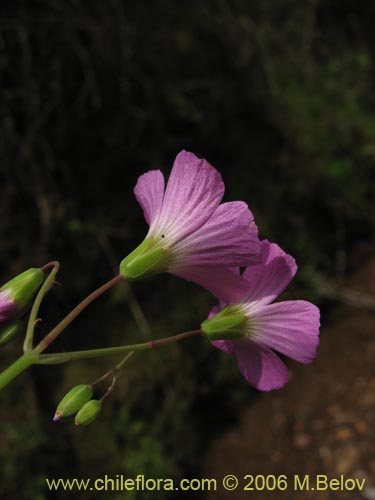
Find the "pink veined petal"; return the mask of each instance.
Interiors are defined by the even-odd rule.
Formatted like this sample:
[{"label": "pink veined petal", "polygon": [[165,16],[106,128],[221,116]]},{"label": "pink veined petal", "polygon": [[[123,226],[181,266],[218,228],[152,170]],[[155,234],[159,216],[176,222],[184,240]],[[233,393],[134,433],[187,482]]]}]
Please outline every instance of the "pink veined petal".
[{"label": "pink veined petal", "polygon": [[153,227],[154,235],[164,235],[170,244],[174,244],[202,226],[211,216],[219,204],[224,194],[224,184],[218,171],[208,163],[205,159],[201,159],[192,153],[181,151],[176,158],[165,191],[162,208],[158,219]]},{"label": "pink veined petal", "polygon": [[198,229],[176,244],[173,249],[173,267],[177,269],[193,265],[218,266],[245,266],[261,262],[261,246],[258,236],[258,230],[253,216],[246,203],[239,201],[220,204],[210,218]]},{"label": "pink veined petal", "polygon": [[201,266],[192,266],[176,271],[168,271],[173,274],[186,280],[194,282],[200,285],[211,293],[221,301],[226,304],[240,302],[245,295],[248,289],[248,282],[241,276],[232,270],[228,268]]},{"label": "pink veined petal", "polygon": [[17,307],[13,299],[10,298],[10,296],[9,291],[5,290],[4,291],[0,291],[0,322],[4,321],[12,317],[16,311]]},{"label": "pink veined petal", "polygon": [[250,334],[252,339],[302,363],[311,363],[315,358],[319,340],[320,314],[318,307],[309,302],[301,300],[296,301],[286,301],[268,305],[263,308],[254,315],[254,331]]},{"label": "pink veined petal", "polygon": [[140,176],[134,189],[134,193],[143,210],[145,219],[149,225],[158,217],[162,205],[164,193],[164,176],[160,170],[152,170]]},{"label": "pink veined petal", "polygon": [[262,262],[263,264],[267,264],[269,263],[277,257],[283,257],[288,256],[276,243],[272,243],[267,240],[263,240],[262,243]]},{"label": "pink veined petal", "polygon": [[233,341],[229,340],[217,340],[215,341],[211,341],[211,344],[216,348],[224,352],[229,355],[234,353],[235,351],[235,346]]},{"label": "pink veined petal", "polygon": [[285,365],[275,353],[266,347],[255,343],[248,339],[236,341],[236,352],[239,369],[250,385],[262,391],[268,391],[281,388],[288,382],[288,371]]},{"label": "pink veined petal", "polygon": [[293,278],[297,270],[297,266],[293,257],[287,254],[277,245],[264,240],[261,247],[262,263],[260,264],[248,267],[244,272],[243,276],[249,282],[248,292],[245,301],[251,303],[253,308],[254,304],[261,305],[268,304],[280,295]]}]

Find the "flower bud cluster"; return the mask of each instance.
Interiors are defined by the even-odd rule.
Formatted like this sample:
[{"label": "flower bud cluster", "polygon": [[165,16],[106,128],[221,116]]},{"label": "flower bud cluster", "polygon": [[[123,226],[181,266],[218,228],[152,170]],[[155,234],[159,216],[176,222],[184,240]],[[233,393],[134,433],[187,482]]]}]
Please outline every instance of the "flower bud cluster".
[{"label": "flower bud cluster", "polygon": [[92,399],[93,393],[92,385],[83,384],[79,384],[68,391],[68,392],[63,398],[58,405],[54,416],[53,421],[58,421],[62,419],[76,414],[75,419],[75,424],[85,426],[94,421],[100,412],[102,404],[100,400]]}]

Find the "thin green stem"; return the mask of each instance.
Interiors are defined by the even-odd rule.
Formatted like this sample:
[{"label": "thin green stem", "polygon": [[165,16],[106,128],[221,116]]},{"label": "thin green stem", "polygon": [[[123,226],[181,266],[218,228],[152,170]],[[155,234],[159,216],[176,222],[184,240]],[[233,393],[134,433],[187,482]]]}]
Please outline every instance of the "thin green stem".
[{"label": "thin green stem", "polygon": [[[111,369],[109,370],[93,382],[90,384],[93,389],[96,385],[97,385],[106,380],[111,376],[114,374],[113,369]],[[42,356],[44,356],[43,354]]]},{"label": "thin green stem", "polygon": [[44,339],[35,347],[34,352],[38,354],[42,353],[61,333],[90,303],[121,281],[124,278],[120,274],[115,277],[103,285],[93,292],[88,296],[73,309],[63,320],[58,323]]},{"label": "thin green stem", "polygon": [[[124,280],[122,286],[125,292],[125,296],[132,314],[141,334],[144,338],[144,340],[148,340],[151,336],[151,330],[146,318],[138,301],[133,291],[132,284]],[[106,254],[111,266],[115,272],[119,268],[119,264],[106,232],[103,232],[98,235],[98,241],[102,248]]]},{"label": "thin green stem", "polygon": [[23,347],[24,352],[28,352],[32,350],[33,346],[33,341],[35,329],[35,325],[38,323],[37,317],[41,303],[44,297],[53,285],[55,277],[59,270],[60,264],[58,261],[54,261],[44,265],[41,269],[43,272],[52,267],[52,270],[40,289],[36,297],[32,307],[28,322],[26,334],[24,342]]},{"label": "thin green stem", "polygon": [[40,268],[41,271],[44,272],[49,269],[52,268],[57,268],[57,273],[61,264],[57,261],[52,261],[47,263]]},{"label": "thin green stem", "polygon": [[27,352],[20,357],[0,374],[0,390],[2,389],[7,385],[15,378],[30,366],[37,362],[37,357],[31,352]]},{"label": "thin green stem", "polygon": [[117,380],[117,374],[113,371],[112,375],[113,375],[112,381],[106,391],[100,399],[101,403],[102,402],[112,393]]},{"label": "thin green stem", "polygon": [[177,342],[181,340],[195,336],[202,335],[201,330],[195,330],[193,331],[185,332],[177,335],[156,340],[144,343],[123,346],[89,350],[85,350],[62,353],[40,355],[37,362],[39,364],[59,364],[82,359],[86,359],[106,356],[124,353],[132,351],[138,351],[147,350]]},{"label": "thin green stem", "polygon": [[134,353],[134,351],[130,351],[116,366],[108,371],[103,375],[92,383],[90,387],[94,387],[100,383],[106,380],[112,376],[112,381],[103,395],[100,400],[103,402],[113,391],[115,385],[117,380],[117,377],[124,365],[132,356]]},{"label": "thin green stem", "polygon": [[135,351],[131,351],[114,367],[113,371],[117,372],[116,373],[120,372],[120,371],[124,365],[135,353]]},{"label": "thin green stem", "polygon": [[[94,291],[79,304],[59,323],[50,332],[34,349],[33,346],[33,338],[39,309],[44,296],[53,284],[56,275],[59,269],[59,264],[56,260],[45,265],[41,269],[43,272],[52,267],[53,269],[43,284],[38,293],[35,300],[30,314],[24,344],[24,354],[0,374],[0,390],[12,381],[17,376],[33,364],[54,364],[61,361],[53,361],[54,357],[59,356],[66,356],[64,355],[50,355],[52,358],[51,363],[44,363],[39,359],[47,357],[41,354],[60,334],[89,304],[98,297],[111,288],[123,279],[122,275],[118,275]],[[67,353],[69,360],[74,358],[69,357],[69,355],[75,355],[75,353]]]},{"label": "thin green stem", "polygon": [[94,387],[111,376],[113,376],[121,370],[123,366],[134,353],[134,351],[130,351],[116,366],[112,368],[103,375],[90,384],[92,385],[90,386]]}]

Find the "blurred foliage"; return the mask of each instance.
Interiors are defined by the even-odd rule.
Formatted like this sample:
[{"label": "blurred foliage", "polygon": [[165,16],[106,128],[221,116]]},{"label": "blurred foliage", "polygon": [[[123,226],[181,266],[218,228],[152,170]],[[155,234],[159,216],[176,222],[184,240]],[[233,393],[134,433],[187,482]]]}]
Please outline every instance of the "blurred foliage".
[{"label": "blurred foliage", "polygon": [[[176,153],[183,148],[202,154],[223,173],[229,199],[245,199],[255,214],[262,237],[277,241],[297,258],[301,270],[294,286],[302,296],[318,299],[311,280],[316,273],[340,278],[361,259],[360,246],[369,242],[373,204],[375,114],[370,48],[373,44],[374,2],[299,0],[215,0],[208,2],[138,1],[19,0],[0,3],[0,187],[1,281],[26,268],[56,258],[62,260],[61,283],[47,299],[42,328],[43,332],[93,288],[108,278],[120,259],[141,240],[147,227],[131,191],[140,172],[159,167],[167,173]],[[74,384],[92,380],[108,369],[110,360],[49,369],[37,367],[1,395],[0,410],[2,431],[0,495],[9,498],[47,498],[43,477],[90,477],[119,474],[164,477],[197,473],[204,449],[215,435],[232,422],[240,406],[255,396],[241,379],[232,360],[197,342],[187,341],[182,346],[137,356],[131,361],[99,421],[83,431],[67,423],[56,426],[49,421],[59,397]],[[214,301],[197,287],[167,276],[112,293],[73,324],[59,342],[58,349],[116,345],[141,337],[160,336],[197,327]],[[3,349],[4,365],[17,354],[20,344]],[[142,319],[133,291],[150,323]],[[126,301],[137,318],[132,320]]]}]

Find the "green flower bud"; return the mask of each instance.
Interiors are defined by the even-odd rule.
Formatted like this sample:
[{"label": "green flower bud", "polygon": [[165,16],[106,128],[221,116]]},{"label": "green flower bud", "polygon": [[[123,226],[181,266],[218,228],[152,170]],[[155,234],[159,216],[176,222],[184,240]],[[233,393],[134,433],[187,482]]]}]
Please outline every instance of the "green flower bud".
[{"label": "green flower bud", "polygon": [[167,259],[168,255],[166,250],[153,239],[149,238],[143,241],[138,247],[125,258],[124,258],[120,264],[120,272],[125,279],[129,281],[137,280],[167,271]]},{"label": "green flower bud", "polygon": [[6,292],[11,300],[13,300],[17,307],[18,312],[27,306],[42,283],[44,275],[40,269],[36,268],[30,268],[9,281],[1,287],[1,292]]},{"label": "green flower bud", "polygon": [[201,324],[201,329],[208,340],[232,340],[242,338],[246,335],[246,328],[247,318],[237,307],[229,306],[223,309],[217,314],[206,320]]},{"label": "green flower bud", "polygon": [[93,399],[89,401],[80,409],[75,418],[75,425],[83,425],[85,426],[89,424],[94,421],[98,414],[100,413],[102,405],[101,401]]},{"label": "green flower bud", "polygon": [[22,325],[21,321],[17,320],[13,320],[0,327],[0,346],[6,345],[8,343],[18,336],[22,331]]},{"label": "green flower bud", "polygon": [[60,402],[57,407],[53,420],[56,421],[60,420],[62,418],[72,415],[82,408],[92,396],[93,392],[91,385],[80,384],[72,388],[64,397]]}]

